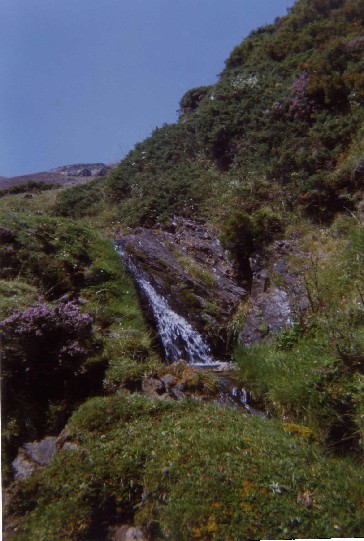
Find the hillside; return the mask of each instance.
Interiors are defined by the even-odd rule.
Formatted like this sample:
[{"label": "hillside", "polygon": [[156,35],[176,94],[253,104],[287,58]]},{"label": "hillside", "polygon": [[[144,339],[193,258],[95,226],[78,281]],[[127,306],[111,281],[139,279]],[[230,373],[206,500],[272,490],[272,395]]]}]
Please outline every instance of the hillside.
[{"label": "hillside", "polygon": [[14,188],[20,190],[19,186],[27,186],[41,183],[48,185],[56,184],[62,186],[71,186],[77,184],[81,184],[85,182],[96,178],[105,176],[111,171],[114,166],[101,163],[93,164],[77,164],[57,167],[48,171],[33,173],[20,176],[10,177],[0,177],[0,193],[5,190],[14,190]]},{"label": "hillside", "polygon": [[[364,182],[364,2],[356,0],[298,0],[287,15],[253,32],[231,52],[215,86],[193,88],[181,97],[178,122],[158,128],[108,172],[102,164],[67,166],[12,182],[0,195],[0,328],[2,335],[4,540],[125,541],[129,539],[175,541],[363,537],[364,339]],[[63,178],[56,188],[52,179]]]},{"label": "hillside", "polygon": [[[150,137],[136,146],[114,171],[108,182],[107,205],[118,204],[115,214],[121,222],[130,225],[153,225],[174,215],[203,215],[221,224],[238,211],[253,213],[265,203],[266,210],[280,217],[284,211],[300,210],[310,217],[323,221],[330,219],[339,210],[352,209],[359,200],[363,177],[363,78],[362,69],[363,47],[363,2],[323,1],[301,1],[292,8],[290,15],[254,32],[232,52],[216,85],[189,90],[181,99],[179,122],[155,130]],[[60,198],[58,209],[61,214],[76,215],[92,212],[92,206],[72,208],[72,191]],[[228,203],[229,213],[220,211]]]}]

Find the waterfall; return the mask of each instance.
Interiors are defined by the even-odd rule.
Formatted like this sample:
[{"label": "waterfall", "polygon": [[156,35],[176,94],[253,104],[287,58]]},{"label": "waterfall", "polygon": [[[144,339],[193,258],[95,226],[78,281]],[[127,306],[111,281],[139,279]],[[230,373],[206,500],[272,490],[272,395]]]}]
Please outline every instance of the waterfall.
[{"label": "waterfall", "polygon": [[116,244],[117,251],[125,262],[130,272],[137,283],[140,290],[148,300],[151,309],[154,316],[166,359],[173,362],[183,360],[195,365],[201,364],[206,365],[210,365],[219,364],[214,362],[211,356],[210,349],[201,336],[184,318],[172,310],[165,298],[157,292],[148,279],[148,276],[140,269],[136,266],[131,257],[127,255],[122,245]]},{"label": "waterfall", "polygon": [[253,409],[249,406],[248,401],[248,397],[249,397],[248,393],[244,388],[240,389],[238,387],[234,387],[231,392],[232,397],[234,398],[243,405],[243,406],[249,413],[253,413]]}]

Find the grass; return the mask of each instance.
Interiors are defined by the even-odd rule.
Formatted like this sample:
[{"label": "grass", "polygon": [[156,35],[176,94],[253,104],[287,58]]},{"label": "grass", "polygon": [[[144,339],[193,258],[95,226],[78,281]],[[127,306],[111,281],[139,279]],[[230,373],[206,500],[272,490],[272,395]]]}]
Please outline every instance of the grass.
[{"label": "grass", "polygon": [[[236,411],[194,402],[175,403],[151,400],[139,395],[119,394],[106,398],[94,398],[82,405],[74,414],[67,427],[70,440],[78,445],[75,449],[60,452],[50,466],[36,478],[18,484],[17,497],[23,501],[26,493],[27,513],[18,527],[17,539],[41,540],[64,539],[96,539],[108,525],[131,521],[145,528],[156,539],[205,540],[231,540],[269,538],[356,536],[360,534],[362,521],[360,503],[363,497],[362,470],[344,460],[330,458],[300,435],[282,429],[279,422],[259,417],[247,417]],[[305,494],[311,503],[303,504]]]},{"label": "grass", "polygon": [[176,252],[175,254],[176,258],[179,262],[185,271],[187,271],[192,276],[202,282],[206,286],[210,288],[216,288],[216,280],[213,274],[209,269],[205,268],[200,265],[190,257],[180,255]]},{"label": "grass", "polygon": [[[0,249],[2,263],[0,271],[0,317],[5,319],[12,311],[34,306],[41,297],[49,303],[59,304],[65,296],[80,300],[82,309],[93,317],[94,350],[88,352],[88,357],[83,361],[82,378],[78,383],[81,387],[77,398],[69,393],[62,398],[49,384],[49,395],[57,394],[57,402],[50,399],[46,405],[47,397],[40,397],[39,403],[28,404],[26,388],[22,396],[21,389],[11,401],[7,389],[3,389],[4,395],[8,397],[3,417],[4,480],[9,482],[11,469],[7,467],[15,455],[19,445],[34,438],[34,426],[37,426],[37,438],[42,437],[43,433],[54,433],[60,430],[76,405],[87,396],[101,392],[103,383],[119,387],[129,380],[138,381],[147,370],[159,365],[159,359],[152,346],[151,338],[140,309],[138,297],[132,280],[114,249],[113,243],[89,225],[69,219],[40,214],[35,210],[51,192],[43,192],[32,199],[33,210],[25,209],[20,213],[9,200],[20,196],[4,196],[0,201],[0,224],[11,232]],[[120,362],[125,359],[129,360],[123,374],[120,368]],[[103,376],[107,366],[110,370],[109,376]],[[21,376],[26,380],[26,373]]]},{"label": "grass", "polygon": [[286,416],[308,426],[329,445],[351,445],[362,447],[363,439],[363,428],[360,416],[363,409],[363,355],[364,347],[362,283],[363,277],[364,230],[357,217],[339,217],[329,229],[301,228],[301,244],[305,252],[311,254],[309,260],[306,255],[292,258],[290,263],[303,278],[308,294],[310,307],[293,326],[285,330],[271,343],[257,344],[247,348],[238,347],[234,353],[240,368],[240,377],[251,390],[254,395],[265,403],[267,408],[282,417]]},{"label": "grass", "polygon": [[[153,539],[224,541],[263,538],[357,537],[363,534],[363,477],[359,454],[363,446],[364,383],[363,376],[363,226],[359,215],[334,220],[336,211],[353,211],[361,196],[363,140],[363,90],[361,73],[355,69],[361,52],[348,44],[362,35],[360,7],[353,2],[297,2],[288,16],[252,33],[231,55],[217,84],[182,99],[181,106],[192,99],[192,104],[175,125],[164,125],[132,150],[108,178],[65,190],[0,195],[0,222],[13,233],[9,241],[0,247],[0,312],[5,317],[14,308],[32,306],[41,294],[48,303],[58,303],[64,294],[79,298],[84,309],[94,316],[94,332],[102,347],[84,363],[107,362],[106,372],[99,375],[99,392],[115,392],[112,396],[92,397],[75,410],[66,427],[73,448],[61,451],[46,470],[14,486],[9,511],[19,521],[13,540],[93,540],[105,538],[107,526],[133,522],[145,528]],[[101,232],[109,234],[129,226],[157,226],[174,216],[207,217],[238,258],[247,257],[290,228],[305,254],[289,261],[305,281],[311,305],[293,328],[283,331],[274,342],[235,350],[242,381],[277,419],[247,417],[236,411],[194,401],[152,401],[132,391],[139,390],[143,376],[151,371],[161,376],[165,370],[153,348],[153,339],[144,322],[136,292],[110,241]],[[214,381],[175,365],[172,371],[192,390],[214,390]],[[40,406],[33,402],[5,419],[4,437],[17,437],[15,448],[31,436],[19,433],[16,418]],[[237,337],[251,306],[244,301],[230,320],[229,333]],[[214,287],[213,275],[186,258],[180,263],[207,286]],[[337,442],[348,443],[356,458],[330,455]],[[199,302],[191,289],[180,286],[186,304],[198,308]],[[49,427],[59,404],[50,404],[46,414]],[[316,220],[316,227],[300,218],[300,211]],[[206,314],[219,315],[211,303],[203,307]]]}]

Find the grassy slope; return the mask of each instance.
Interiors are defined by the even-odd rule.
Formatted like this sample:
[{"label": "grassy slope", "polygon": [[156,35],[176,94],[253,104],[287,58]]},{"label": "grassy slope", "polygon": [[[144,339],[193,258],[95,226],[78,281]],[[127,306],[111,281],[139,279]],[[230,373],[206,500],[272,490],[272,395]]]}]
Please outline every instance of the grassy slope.
[{"label": "grassy slope", "polygon": [[358,216],[338,217],[329,228],[317,229],[306,223],[306,231],[301,227],[301,247],[304,255],[293,257],[291,263],[302,277],[307,287],[310,305],[290,327],[282,332],[273,342],[255,345],[249,348],[236,347],[235,357],[240,367],[240,375],[255,395],[265,402],[269,410],[309,426],[326,444],[335,448],[342,446],[363,447],[364,380],[363,376],[364,328],[363,276],[364,228]]},{"label": "grassy slope", "polygon": [[262,418],[249,418],[236,411],[190,402],[178,403],[151,401],[144,397],[117,394],[109,398],[94,398],[78,409],[68,425],[71,441],[77,444],[77,449],[62,452],[44,473],[20,485],[16,496],[28,513],[15,539],[103,539],[103,527],[114,521],[121,523],[131,519],[151,532],[154,539],[219,539],[315,537],[352,536],[360,535],[362,517],[359,504],[363,497],[362,471],[347,461],[328,458],[315,446],[281,428],[279,422]]},{"label": "grassy slope", "polygon": [[[24,200],[21,196],[6,196],[0,200],[0,224],[11,232],[11,237],[1,246],[0,305],[1,320],[17,310],[23,311],[44,302],[52,306],[59,306],[64,295],[71,299],[81,299],[82,310],[93,317],[93,340],[83,366],[84,377],[74,383],[80,388],[76,396],[67,396],[66,390],[47,389],[49,403],[44,405],[44,396],[38,404],[30,404],[26,378],[24,391],[17,392],[15,398],[7,394],[12,389],[4,389],[5,401],[3,408],[3,444],[11,460],[17,446],[30,439],[41,436],[45,433],[58,433],[72,410],[89,394],[99,393],[102,389],[103,375],[107,366],[114,367],[123,362],[128,364],[128,374],[140,378],[148,368],[142,362],[147,362],[149,369],[158,365],[158,358],[151,348],[151,338],[141,315],[138,298],[132,280],[126,272],[114,250],[112,242],[90,226],[67,219],[51,217],[46,214],[47,202],[53,201],[53,193],[47,192],[31,199]],[[7,382],[7,373],[15,362],[9,354],[3,361],[3,378]],[[54,362],[54,353],[49,346],[44,352],[44,371],[47,363]],[[124,380],[119,372],[119,384]],[[135,356],[140,360],[139,364],[135,362]]]}]

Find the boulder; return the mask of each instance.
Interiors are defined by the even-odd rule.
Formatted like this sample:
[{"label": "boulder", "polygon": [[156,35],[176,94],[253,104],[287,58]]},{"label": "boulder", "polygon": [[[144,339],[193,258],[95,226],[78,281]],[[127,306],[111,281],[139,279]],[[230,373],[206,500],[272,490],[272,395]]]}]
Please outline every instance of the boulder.
[{"label": "boulder", "polygon": [[43,439],[44,440],[25,443],[23,447],[19,449],[18,455],[12,463],[15,479],[23,479],[33,474],[36,470],[49,464],[56,452],[56,446],[57,438],[53,437],[47,437]]},{"label": "boulder", "polygon": [[57,437],[47,437],[42,440],[38,442],[30,442],[24,444],[24,449],[28,457],[34,462],[42,466],[48,465],[51,461],[56,452],[56,445]]},{"label": "boulder", "polygon": [[144,377],[142,383],[142,390],[148,397],[153,398],[158,398],[167,391],[164,382],[159,379],[150,377]]},{"label": "boulder", "polygon": [[23,479],[27,478],[34,473],[36,469],[39,469],[35,463],[33,462],[25,455],[20,451],[16,459],[12,462],[12,466],[14,471],[14,476],[16,480]]}]

